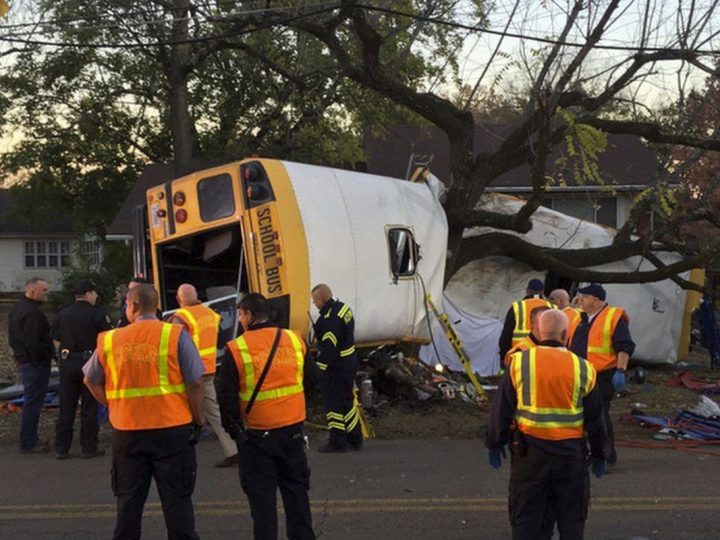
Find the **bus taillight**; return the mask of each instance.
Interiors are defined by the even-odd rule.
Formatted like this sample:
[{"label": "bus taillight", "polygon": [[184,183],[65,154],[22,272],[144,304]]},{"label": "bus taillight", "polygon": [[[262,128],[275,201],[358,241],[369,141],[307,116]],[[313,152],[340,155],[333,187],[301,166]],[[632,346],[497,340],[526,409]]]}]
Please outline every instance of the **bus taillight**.
[{"label": "bus taillight", "polygon": [[187,216],[187,211],[183,209],[178,209],[175,213],[175,221],[178,223],[182,223],[186,222],[188,215]]},{"label": "bus taillight", "polygon": [[180,191],[179,191],[175,193],[173,197],[173,201],[174,205],[179,206],[183,206],[186,201],[186,197],[184,192]]}]

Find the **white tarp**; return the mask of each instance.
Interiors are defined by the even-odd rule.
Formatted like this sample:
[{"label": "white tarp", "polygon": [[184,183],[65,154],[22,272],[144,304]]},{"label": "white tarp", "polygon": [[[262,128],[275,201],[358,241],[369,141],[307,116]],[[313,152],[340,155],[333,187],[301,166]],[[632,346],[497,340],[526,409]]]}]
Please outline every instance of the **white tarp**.
[{"label": "white tarp", "polygon": [[[607,284],[608,303],[624,308],[629,315],[631,333],[636,344],[634,358],[656,363],[675,363],[678,359],[678,352],[686,299],[686,292],[670,280],[644,284]],[[501,324],[511,303],[523,296],[527,282],[532,278],[545,278],[544,272],[537,272],[523,263],[504,257],[489,257],[469,263],[454,275],[446,290],[446,295],[462,310],[478,317],[482,316],[494,318]],[[614,234],[613,229],[580,220],[540,206],[532,217],[533,229],[526,234],[513,233],[536,245],[554,248],[575,249],[605,246],[611,244]],[[485,209],[508,213],[516,213],[523,201],[514,197],[492,194],[484,198],[482,205]],[[628,271],[655,269],[652,264],[637,256],[622,261],[595,267],[599,271]],[[679,255],[668,253],[661,256],[665,263],[678,261]],[[467,236],[481,234],[493,230],[477,228],[466,232]],[[484,352],[472,350],[468,347],[471,356],[475,357]]]},{"label": "white tarp", "polygon": [[[502,328],[502,323],[495,318],[474,314],[463,309],[453,302],[447,295],[443,295],[442,299],[436,302],[438,309],[447,313],[469,357],[473,370],[483,376],[498,374],[500,368],[498,343]],[[441,363],[456,371],[464,371],[462,364],[449,342],[442,327],[435,317],[431,315],[433,338]],[[432,344],[421,347],[419,356],[422,361],[434,366],[438,360]]]}]

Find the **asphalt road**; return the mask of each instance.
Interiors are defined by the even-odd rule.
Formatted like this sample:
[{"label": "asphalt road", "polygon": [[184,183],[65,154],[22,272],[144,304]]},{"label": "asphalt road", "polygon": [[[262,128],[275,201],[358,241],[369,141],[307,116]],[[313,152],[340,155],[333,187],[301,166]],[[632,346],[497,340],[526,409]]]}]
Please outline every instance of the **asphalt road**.
[{"label": "asphalt road", "polygon": [[[499,539],[511,537],[506,508],[508,463],[499,472],[489,468],[481,442],[462,440],[400,440],[392,441],[370,441],[362,452],[326,456],[311,450],[313,518],[318,539],[419,539]],[[719,539],[717,515],[720,509],[719,457],[678,451],[621,448],[620,463],[611,474],[592,483],[592,503],[586,530],[586,539],[635,539]],[[114,502],[109,483],[110,456],[90,460],[70,459],[59,463],[50,455],[25,457],[9,446],[0,448],[0,538],[18,540],[90,539],[111,538],[114,522]],[[202,539],[251,538],[251,520],[235,469],[214,469],[212,463],[221,457],[218,443],[208,440],[198,446],[198,482],[195,494],[198,533]],[[154,486],[143,518],[144,539],[165,539],[165,530]]]}]

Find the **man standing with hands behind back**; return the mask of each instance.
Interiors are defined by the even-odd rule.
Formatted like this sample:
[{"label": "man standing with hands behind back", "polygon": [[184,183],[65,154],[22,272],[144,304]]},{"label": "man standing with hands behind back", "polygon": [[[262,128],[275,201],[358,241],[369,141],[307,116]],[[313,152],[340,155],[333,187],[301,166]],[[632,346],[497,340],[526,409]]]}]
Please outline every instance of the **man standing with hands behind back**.
[{"label": "man standing with hands behind back", "polygon": [[606,428],[601,410],[599,391],[595,388],[596,372],[590,363],[564,348],[568,322],[564,312],[552,309],[543,313],[539,319],[541,342],[537,347],[514,354],[494,398],[486,442],[490,467],[499,468],[505,453],[504,446],[508,445],[512,454],[509,499],[510,518],[514,540],[551,540],[556,521],[561,540],[582,540],[590,495],[586,445],[590,444],[590,460],[593,473],[599,479],[606,471],[606,458],[608,454]]},{"label": "man standing with hands behind back", "polygon": [[47,441],[38,442],[38,426],[40,414],[45,401],[49,380],[53,347],[50,335],[50,327],[46,316],[40,309],[40,305],[49,299],[49,286],[47,281],[41,278],[31,278],[26,283],[24,295],[12,309],[9,315],[9,342],[20,371],[23,387],[24,401],[22,412],[20,439],[20,453],[36,453],[47,452],[49,448]]},{"label": "man standing with hands behind back", "polygon": [[140,538],[142,513],[152,477],[156,481],[170,540],[196,540],[192,495],[195,487],[196,465],[195,445],[199,434],[199,426],[204,422],[202,378],[204,367],[190,336],[181,326],[159,321],[155,316],[158,303],[158,292],[150,284],[139,284],[128,293],[126,311],[129,326],[102,333],[98,336],[97,349],[84,368],[85,383],[98,401],[108,406],[110,421],[114,428],[112,446],[113,453],[112,486],[117,499],[117,518],[114,540],[136,540]]}]

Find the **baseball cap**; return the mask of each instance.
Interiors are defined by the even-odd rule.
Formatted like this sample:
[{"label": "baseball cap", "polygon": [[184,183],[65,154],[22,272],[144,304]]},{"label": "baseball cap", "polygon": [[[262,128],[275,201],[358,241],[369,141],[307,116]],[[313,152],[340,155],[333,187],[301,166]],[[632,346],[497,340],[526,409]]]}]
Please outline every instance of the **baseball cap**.
[{"label": "baseball cap", "polygon": [[596,283],[591,283],[586,286],[578,289],[577,292],[581,294],[591,295],[597,298],[602,301],[606,301],[606,292],[604,288],[600,284]]},{"label": "baseball cap", "polygon": [[74,295],[82,295],[92,291],[98,291],[97,287],[92,281],[88,280],[79,280],[75,285],[73,292]]},{"label": "baseball cap", "polygon": [[544,285],[543,283],[540,279],[534,278],[529,281],[527,286],[527,290],[536,291],[544,291]]}]

